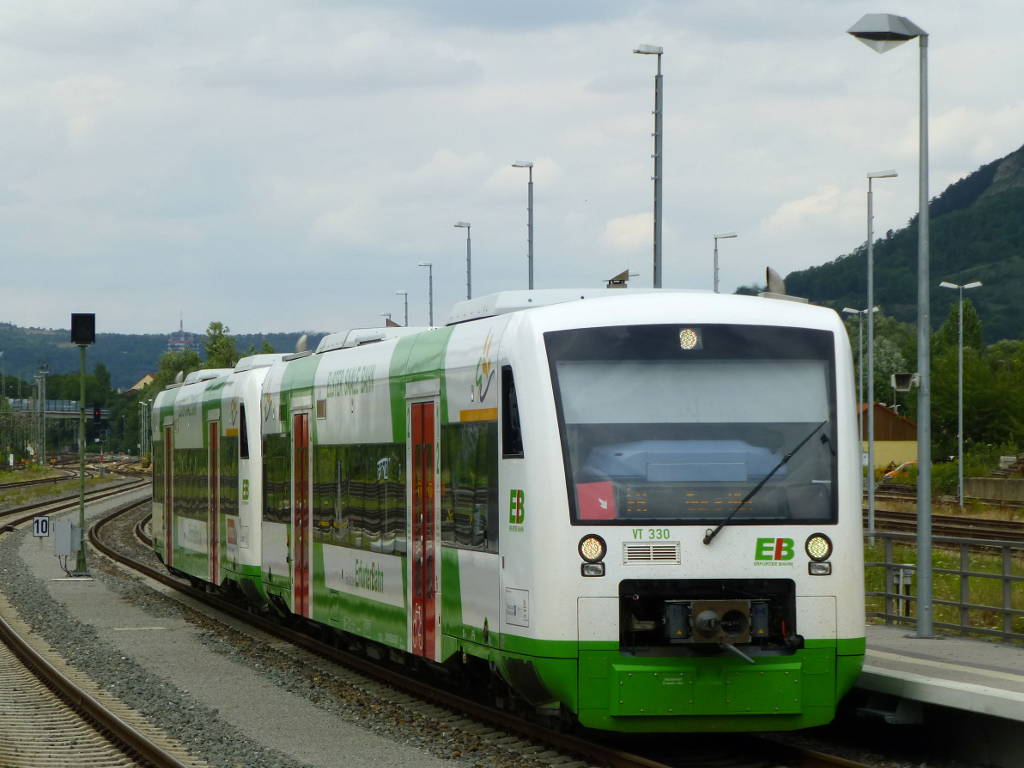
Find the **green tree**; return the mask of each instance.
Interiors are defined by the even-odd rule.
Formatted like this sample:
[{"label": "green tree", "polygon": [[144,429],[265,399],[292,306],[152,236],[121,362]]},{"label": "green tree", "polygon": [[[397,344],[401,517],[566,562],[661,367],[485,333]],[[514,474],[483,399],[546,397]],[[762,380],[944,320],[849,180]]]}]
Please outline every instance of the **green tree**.
[{"label": "green tree", "polygon": [[228,335],[231,329],[218,321],[212,321],[207,330],[207,339],[204,345],[207,359],[205,364],[210,368],[229,368],[234,367],[239,358],[234,337]]}]

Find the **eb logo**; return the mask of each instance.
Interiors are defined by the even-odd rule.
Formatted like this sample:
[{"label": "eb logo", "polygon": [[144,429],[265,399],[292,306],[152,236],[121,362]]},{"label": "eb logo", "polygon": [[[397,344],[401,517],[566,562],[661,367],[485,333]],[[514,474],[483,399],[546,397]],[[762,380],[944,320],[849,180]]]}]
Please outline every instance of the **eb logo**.
[{"label": "eb logo", "polygon": [[510,493],[509,516],[509,524],[522,525],[524,521],[525,514],[524,505],[524,491],[517,489],[511,489]]},{"label": "eb logo", "polygon": [[757,538],[755,545],[755,560],[760,561],[788,561],[793,559],[794,555],[794,541],[789,538]]}]

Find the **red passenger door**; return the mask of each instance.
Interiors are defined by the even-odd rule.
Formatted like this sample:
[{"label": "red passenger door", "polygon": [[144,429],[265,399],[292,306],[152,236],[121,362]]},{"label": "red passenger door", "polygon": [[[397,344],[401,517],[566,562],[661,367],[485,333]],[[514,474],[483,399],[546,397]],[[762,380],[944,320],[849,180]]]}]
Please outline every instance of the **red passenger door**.
[{"label": "red passenger door", "polygon": [[411,403],[412,495],[411,568],[412,652],[430,659],[436,659],[435,645],[437,620],[436,605],[436,584],[435,567],[437,540],[435,502],[435,452],[434,403]]},{"label": "red passenger door", "polygon": [[164,472],[164,497],[163,501],[164,519],[165,564],[168,568],[172,566],[173,540],[173,502],[174,498],[173,489],[173,431],[171,427],[165,427],[163,436],[164,448],[163,452]]},{"label": "red passenger door", "polygon": [[209,581],[215,585],[220,583],[219,544],[220,483],[219,470],[219,425],[216,421],[208,424],[208,475],[209,479],[208,500],[208,542],[209,564]]},{"label": "red passenger door", "polygon": [[298,413],[293,415],[293,519],[292,523],[293,599],[293,612],[302,616],[310,616],[310,576],[309,569],[310,551],[309,462],[309,413]]}]

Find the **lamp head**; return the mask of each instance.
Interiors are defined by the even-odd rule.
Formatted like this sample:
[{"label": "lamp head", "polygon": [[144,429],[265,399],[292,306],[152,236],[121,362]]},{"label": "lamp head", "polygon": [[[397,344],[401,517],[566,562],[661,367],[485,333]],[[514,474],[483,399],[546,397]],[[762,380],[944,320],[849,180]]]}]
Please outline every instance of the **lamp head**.
[{"label": "lamp head", "polygon": [[865,15],[852,26],[847,32],[878,53],[883,53],[913,38],[928,34],[905,17],[892,14],[870,13]]},{"label": "lamp head", "polygon": [[735,238],[739,236],[735,233],[724,233],[720,234],[717,234],[713,236],[716,239],[726,239]]},{"label": "lamp head", "polygon": [[962,286],[946,281],[942,281],[939,285],[944,288],[954,289],[958,289]]},{"label": "lamp head", "polygon": [[655,55],[659,55],[663,54],[663,48],[660,46],[656,46],[645,44],[640,44],[632,51],[636,54]]},{"label": "lamp head", "polygon": [[963,285],[963,289],[971,289],[983,286],[981,281],[973,281],[973,282]]},{"label": "lamp head", "polygon": [[419,265],[417,266],[424,267],[432,267],[432,263],[426,262],[421,262],[417,264]]},{"label": "lamp head", "polygon": [[529,161],[514,161],[511,165],[518,168],[533,168],[533,162]]},{"label": "lamp head", "polygon": [[471,226],[470,222],[460,221],[452,225],[457,228],[465,228],[469,229]]},{"label": "lamp head", "polygon": [[895,170],[885,170],[883,171],[870,172],[866,175],[869,179],[880,178],[893,178],[899,176]]}]

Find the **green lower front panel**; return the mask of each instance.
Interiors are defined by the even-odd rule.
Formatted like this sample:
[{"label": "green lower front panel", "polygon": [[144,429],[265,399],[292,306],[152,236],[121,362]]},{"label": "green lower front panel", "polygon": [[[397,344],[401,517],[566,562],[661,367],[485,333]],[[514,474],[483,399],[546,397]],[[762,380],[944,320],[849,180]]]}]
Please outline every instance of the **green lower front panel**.
[{"label": "green lower front panel", "polygon": [[614,650],[580,650],[579,719],[584,726],[600,729],[635,732],[788,730],[825,724],[833,720],[836,704],[847,684],[844,678],[837,683],[837,672],[848,678],[851,664],[838,665],[834,642],[827,647],[805,648],[790,655],[758,657],[753,665],[737,657],[685,657],[643,658],[624,656]]}]

